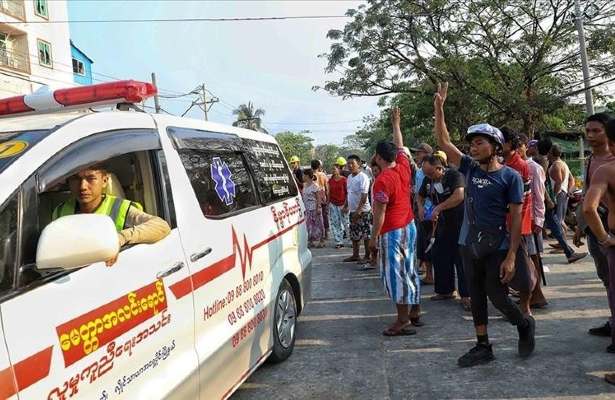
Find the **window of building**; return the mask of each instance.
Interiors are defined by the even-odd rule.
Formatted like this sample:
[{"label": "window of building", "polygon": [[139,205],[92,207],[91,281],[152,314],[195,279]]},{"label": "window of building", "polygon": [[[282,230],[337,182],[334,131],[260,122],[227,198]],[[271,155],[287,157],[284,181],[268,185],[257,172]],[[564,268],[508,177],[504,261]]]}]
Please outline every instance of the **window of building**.
[{"label": "window of building", "polygon": [[83,62],[73,58],[72,61],[73,71],[75,74],[85,76],[85,67]]},{"label": "window of building", "polygon": [[254,172],[256,183],[261,199],[264,203],[273,203],[287,198],[296,196],[298,194],[296,185],[292,174],[287,167],[283,154],[276,144],[252,140],[246,140],[250,151],[248,155],[249,164]]},{"label": "window of building", "polygon": [[47,0],[34,0],[35,12],[35,14],[39,16],[47,19],[49,17],[48,12],[48,5]]},{"label": "window of building", "polygon": [[224,216],[257,205],[257,200],[250,176],[241,154],[232,152],[225,152],[189,149],[180,149],[180,156],[189,178],[202,211],[205,216],[211,217]]},{"label": "window of building", "polygon": [[38,51],[39,59],[39,64],[48,67],[52,68],[52,56],[51,45],[50,43],[40,39],[38,39],[37,42]]},{"label": "window of building", "polygon": [[8,65],[8,35],[5,33],[0,32],[0,64],[4,65]]}]

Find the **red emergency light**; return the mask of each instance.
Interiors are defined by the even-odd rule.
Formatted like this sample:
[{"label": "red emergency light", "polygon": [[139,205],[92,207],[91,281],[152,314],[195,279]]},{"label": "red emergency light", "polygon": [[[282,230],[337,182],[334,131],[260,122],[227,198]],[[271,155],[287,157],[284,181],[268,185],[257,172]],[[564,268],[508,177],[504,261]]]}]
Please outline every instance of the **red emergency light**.
[{"label": "red emergency light", "polygon": [[157,94],[157,88],[151,83],[128,80],[120,81],[63,89],[52,91],[47,87],[42,87],[32,94],[0,99],[0,116],[40,112],[49,112],[73,108],[85,108],[89,106],[108,105],[120,103],[138,103]]}]

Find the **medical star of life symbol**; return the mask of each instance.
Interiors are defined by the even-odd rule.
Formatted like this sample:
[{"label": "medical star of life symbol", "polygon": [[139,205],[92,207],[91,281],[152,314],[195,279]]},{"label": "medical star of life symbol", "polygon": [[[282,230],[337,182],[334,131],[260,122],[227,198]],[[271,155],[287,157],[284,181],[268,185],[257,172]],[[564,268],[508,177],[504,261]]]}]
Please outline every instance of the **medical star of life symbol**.
[{"label": "medical star of life symbol", "polygon": [[228,206],[232,205],[236,196],[235,184],[232,179],[232,173],[226,163],[219,157],[213,157],[211,165],[211,176],[215,183],[215,190],[220,200]]}]

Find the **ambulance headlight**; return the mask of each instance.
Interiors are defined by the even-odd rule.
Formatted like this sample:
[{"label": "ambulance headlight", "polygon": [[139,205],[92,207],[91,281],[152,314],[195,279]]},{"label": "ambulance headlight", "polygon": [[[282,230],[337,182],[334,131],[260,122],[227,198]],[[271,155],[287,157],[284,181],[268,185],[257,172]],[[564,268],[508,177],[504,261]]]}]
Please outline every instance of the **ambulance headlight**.
[{"label": "ambulance headlight", "polygon": [[78,214],[59,218],[45,227],[39,239],[36,258],[37,269],[74,269],[98,262],[102,262],[111,258],[119,252],[119,241],[117,232],[114,224],[110,217],[104,215],[90,214]]}]

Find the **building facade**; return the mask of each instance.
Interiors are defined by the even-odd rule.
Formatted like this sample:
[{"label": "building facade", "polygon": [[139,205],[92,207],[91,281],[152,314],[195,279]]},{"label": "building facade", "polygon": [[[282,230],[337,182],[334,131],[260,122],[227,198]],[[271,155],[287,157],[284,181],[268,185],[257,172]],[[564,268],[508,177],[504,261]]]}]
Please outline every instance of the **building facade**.
[{"label": "building facade", "polygon": [[82,51],[76,46],[71,39],[70,43],[72,58],[72,65],[75,83],[82,85],[89,85],[93,83],[92,72],[92,67],[93,61]]},{"label": "building facade", "polygon": [[69,28],[68,23],[56,23],[52,24],[42,23],[48,21],[68,21],[67,0],[0,0],[0,98],[13,96],[32,92],[42,85],[48,85],[55,88],[75,86],[75,80],[73,72]]}]

